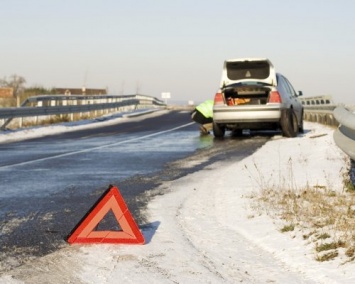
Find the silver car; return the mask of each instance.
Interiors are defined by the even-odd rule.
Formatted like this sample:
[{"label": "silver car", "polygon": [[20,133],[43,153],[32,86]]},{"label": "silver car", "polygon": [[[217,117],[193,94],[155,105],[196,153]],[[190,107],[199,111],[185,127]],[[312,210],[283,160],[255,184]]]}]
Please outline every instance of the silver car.
[{"label": "silver car", "polygon": [[298,97],[302,95],[301,91],[297,93],[289,81],[282,75],[276,72],[271,62],[265,58],[244,58],[240,59],[225,60],[224,64],[220,88],[216,94],[214,99],[213,114],[213,132],[215,137],[224,137],[226,129],[241,134],[243,129],[258,130],[265,129],[276,130],[280,129],[285,137],[295,137],[299,132],[303,132],[303,107]]}]

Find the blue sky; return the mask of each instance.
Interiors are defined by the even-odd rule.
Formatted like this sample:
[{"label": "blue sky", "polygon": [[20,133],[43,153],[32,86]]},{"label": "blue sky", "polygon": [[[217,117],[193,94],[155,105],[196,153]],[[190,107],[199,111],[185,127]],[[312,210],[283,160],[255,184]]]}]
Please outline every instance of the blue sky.
[{"label": "blue sky", "polygon": [[233,0],[144,0],[96,0],[31,0],[2,0],[0,12],[0,79],[15,74],[23,76],[27,82],[26,86],[67,87],[108,88],[110,94],[132,94],[137,92],[161,98],[161,92],[171,92],[171,100],[187,101],[202,101],[213,97],[219,85],[223,61],[228,58],[251,57],[267,57],[272,61],[277,71],[284,74],[292,83],[296,90],[302,90],[305,96],[332,95],[336,103],[355,103],[355,93],[353,89],[355,58],[355,0],[300,0],[296,1],[256,0],[243,1]]}]

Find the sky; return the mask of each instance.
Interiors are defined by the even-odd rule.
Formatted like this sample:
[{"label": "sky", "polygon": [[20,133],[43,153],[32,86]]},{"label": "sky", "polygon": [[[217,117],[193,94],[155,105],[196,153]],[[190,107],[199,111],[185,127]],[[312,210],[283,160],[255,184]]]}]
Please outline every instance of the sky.
[{"label": "sky", "polygon": [[355,94],[351,93],[355,59],[355,2],[351,0],[300,0],[296,1],[258,0],[245,1],[229,0],[214,1],[210,0],[134,0],[130,1],[114,0],[32,0],[2,0],[0,12],[0,79],[16,74],[26,78],[26,87],[41,86],[47,88],[107,88],[110,94],[122,95],[139,93],[160,98],[162,93],[170,92],[171,101],[197,102],[212,98],[218,89],[224,60],[233,58],[254,57],[268,57],[277,71],[285,75],[297,90],[302,90],[305,96],[331,95],[336,103],[355,104]]},{"label": "sky", "polygon": [[[251,155],[241,160],[229,159],[217,162],[199,171],[176,180],[163,183],[156,191],[160,192],[151,200],[145,213],[150,226],[140,229],[145,239],[145,245],[100,244],[74,245],[64,244],[62,249],[6,272],[0,276],[0,283],[12,284],[27,283],[118,283],[173,283],[315,283],[320,284],[355,283],[354,261],[349,261],[344,249],[338,248],[339,255],[332,260],[321,262],[315,260],[317,253],[315,247],[343,238],[329,227],[318,229],[307,226],[302,220],[298,222],[294,231],[282,233],[280,229],[289,223],[278,219],[280,212],[272,208],[255,203],[255,199],[264,189],[273,188],[278,192],[310,192],[312,187],[326,192],[327,187],[334,196],[343,192],[343,174],[347,172],[346,162],[348,158],[336,145],[333,139],[333,128],[305,121],[305,133],[291,139],[276,135]],[[30,128],[20,131],[1,133],[0,138],[23,139],[90,127],[90,124],[67,126],[63,124],[59,126]],[[316,236],[321,233],[328,233],[331,238],[321,239]],[[103,125],[127,118],[115,118],[116,121],[95,122]],[[8,227],[15,228],[20,223],[17,219]],[[307,210],[307,201],[302,206],[302,210]],[[314,224],[320,224],[320,220],[314,219]],[[305,238],[308,234],[316,238]],[[160,115],[158,112],[148,115]],[[348,210],[346,203],[343,209]]]}]

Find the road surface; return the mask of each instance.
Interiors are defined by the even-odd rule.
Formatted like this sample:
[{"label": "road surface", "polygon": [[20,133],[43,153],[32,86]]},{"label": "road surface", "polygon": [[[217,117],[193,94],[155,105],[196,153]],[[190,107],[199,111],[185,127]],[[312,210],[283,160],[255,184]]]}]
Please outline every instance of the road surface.
[{"label": "road surface", "polygon": [[[146,221],[143,212],[152,195],[146,193],[156,188],[165,181],[173,180],[203,168],[219,160],[244,158],[267,141],[271,135],[255,135],[241,138],[231,136],[221,140],[214,139],[212,135],[200,136],[198,126],[191,122],[188,111],[164,111],[159,115],[147,115],[138,119],[134,118],[122,121],[114,125],[83,130],[16,142],[0,144],[0,216],[1,220],[0,229],[0,273],[22,264],[31,259],[45,255],[68,245],[65,238],[111,183],[119,188],[132,214],[140,227],[149,226]],[[109,218],[103,226],[115,226]],[[164,192],[154,192],[154,194],[164,194]]]}]

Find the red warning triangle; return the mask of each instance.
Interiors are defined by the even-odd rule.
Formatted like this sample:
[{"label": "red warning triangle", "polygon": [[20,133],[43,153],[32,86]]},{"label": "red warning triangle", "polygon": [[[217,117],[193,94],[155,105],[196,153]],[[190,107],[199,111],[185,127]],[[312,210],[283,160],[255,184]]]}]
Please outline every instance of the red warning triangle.
[{"label": "red warning triangle", "polygon": [[[83,219],[82,219],[69,236],[67,240],[70,244],[75,243],[109,243],[132,244],[144,244],[145,240],[133,218],[117,187],[111,186],[100,198]],[[122,230],[118,231],[96,231],[95,229],[103,218],[104,218],[111,209]]]}]

